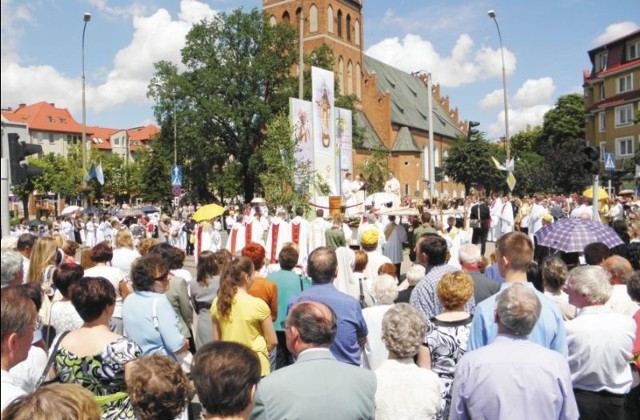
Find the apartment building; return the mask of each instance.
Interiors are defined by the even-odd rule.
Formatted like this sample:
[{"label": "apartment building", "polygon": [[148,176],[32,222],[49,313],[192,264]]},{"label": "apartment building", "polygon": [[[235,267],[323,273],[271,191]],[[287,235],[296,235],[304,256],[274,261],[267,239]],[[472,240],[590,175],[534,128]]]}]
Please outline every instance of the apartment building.
[{"label": "apartment building", "polygon": [[601,169],[604,169],[604,161],[605,153],[614,154],[615,169],[621,169],[625,159],[632,158],[640,146],[640,125],[633,123],[640,106],[640,29],[624,36],[588,51],[589,58],[591,62],[591,69],[583,72],[584,83],[585,131],[587,145],[600,148]]}]

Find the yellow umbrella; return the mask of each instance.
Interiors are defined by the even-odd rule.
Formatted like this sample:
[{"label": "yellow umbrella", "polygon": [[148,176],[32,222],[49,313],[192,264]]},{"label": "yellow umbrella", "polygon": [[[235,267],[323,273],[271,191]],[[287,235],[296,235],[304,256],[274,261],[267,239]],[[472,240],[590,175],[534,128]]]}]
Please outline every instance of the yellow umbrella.
[{"label": "yellow umbrella", "polygon": [[217,204],[207,204],[196,211],[194,215],[193,214],[193,219],[197,222],[210,220],[223,214],[225,209]]},{"label": "yellow umbrella", "polygon": [[[609,198],[608,193],[604,188],[600,187],[598,191],[598,195],[597,197],[598,201]],[[588,198],[593,198],[593,187],[589,187],[581,194],[584,196]]]}]

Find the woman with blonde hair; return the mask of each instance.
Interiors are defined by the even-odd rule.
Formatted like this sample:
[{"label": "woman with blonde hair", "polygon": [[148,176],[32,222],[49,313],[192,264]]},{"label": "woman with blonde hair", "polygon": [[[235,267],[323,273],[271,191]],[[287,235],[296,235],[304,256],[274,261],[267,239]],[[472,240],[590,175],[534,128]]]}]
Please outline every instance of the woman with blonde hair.
[{"label": "woman with blonde hair", "polygon": [[[42,237],[35,241],[31,252],[29,270],[26,279],[26,283],[41,286],[43,295],[42,304],[39,313],[44,326],[48,326],[50,317],[51,306],[54,299],[55,290],[53,286],[53,274],[56,268],[63,260],[63,252],[57,247],[57,243],[55,239],[51,237]],[[62,297],[59,291],[55,300],[60,300]]]},{"label": "woman with blonde hair", "polygon": [[473,278],[464,271],[454,271],[444,275],[438,283],[436,289],[437,296],[444,308],[444,312],[430,319],[429,323],[431,327],[421,348],[418,359],[418,366],[430,369],[440,377],[442,402],[442,418],[448,419],[451,400],[451,385],[453,381],[456,366],[459,359],[466,353],[472,319],[472,315],[464,311],[465,305],[473,294]]},{"label": "woman with blonde hair", "polygon": [[271,312],[268,305],[261,299],[251,296],[247,291],[253,282],[254,268],[252,261],[247,257],[241,256],[233,259],[225,268],[222,274],[220,288],[211,308],[211,314],[213,322],[213,340],[234,341],[245,345],[252,349],[258,356],[261,364],[261,376],[265,376],[270,373],[270,367],[269,354],[277,344],[277,339],[271,318]]},{"label": "woman with blonde hair", "polygon": [[115,247],[113,250],[113,255],[110,266],[118,268],[127,273],[128,273],[134,260],[140,257],[140,253],[134,249],[133,236],[129,230],[124,229],[117,232],[115,239]]},{"label": "woman with blonde hair", "polygon": [[57,383],[46,386],[40,387],[30,393],[19,397],[3,410],[1,417],[16,420],[49,420],[54,417],[59,420],[97,420],[101,418],[101,410],[94,397],[93,393],[77,384]]}]

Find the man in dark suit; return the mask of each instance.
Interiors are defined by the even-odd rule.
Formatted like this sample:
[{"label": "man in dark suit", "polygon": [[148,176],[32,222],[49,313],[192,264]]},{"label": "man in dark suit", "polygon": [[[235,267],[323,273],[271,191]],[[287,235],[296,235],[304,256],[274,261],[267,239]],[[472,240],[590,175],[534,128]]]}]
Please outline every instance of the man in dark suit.
[{"label": "man in dark suit", "polygon": [[275,371],[266,377],[259,383],[255,398],[255,403],[250,419],[373,419],[375,406],[376,378],[372,371],[338,361],[332,354],[329,347],[336,337],[337,323],[336,315],[330,307],[322,303],[314,301],[302,301],[291,308],[284,325],[287,347],[298,358],[294,364]]},{"label": "man in dark suit", "polygon": [[500,288],[500,283],[491,279],[480,272],[478,266],[481,260],[480,248],[474,244],[463,244],[459,250],[459,261],[463,270],[472,277],[474,284],[474,297],[476,305],[487,298],[497,293]]},{"label": "man in dark suit", "polygon": [[[489,228],[490,218],[490,210],[486,202],[486,198],[482,197],[471,207],[470,216],[471,225],[473,228],[472,241],[473,244],[480,244],[481,250],[481,255],[484,256],[486,249],[486,245]],[[474,222],[480,219],[480,223],[479,227],[473,227]]]}]

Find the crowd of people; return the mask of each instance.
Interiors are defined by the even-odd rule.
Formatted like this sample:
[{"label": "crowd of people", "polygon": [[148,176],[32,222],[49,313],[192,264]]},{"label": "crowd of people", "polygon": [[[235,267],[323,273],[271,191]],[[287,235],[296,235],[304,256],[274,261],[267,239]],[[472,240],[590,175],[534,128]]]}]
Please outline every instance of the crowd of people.
[{"label": "crowd of people", "polygon": [[[190,401],[196,393],[207,418],[323,418],[366,419],[565,418],[569,419],[638,418],[640,391],[640,228],[633,199],[618,200],[596,215],[582,199],[537,196],[521,198],[472,196],[462,201],[460,214],[425,204],[411,217],[367,208],[357,229],[350,228],[342,214],[326,215],[320,208],[308,219],[303,209],[276,209],[271,217],[266,206],[250,205],[201,222],[192,219],[196,208],[186,207],[173,216],[144,215],[126,220],[106,219],[111,230],[94,243],[87,232],[71,237],[54,231],[42,236],[20,230],[2,239],[2,418],[42,418],[56,411],[62,418],[145,419],[186,419],[192,417]],[[545,225],[562,218],[599,218],[614,227],[623,244],[612,248],[598,241],[589,244],[579,253],[540,248],[535,234]],[[195,255],[196,276],[183,266],[187,255]],[[485,259],[487,241],[494,242],[495,251]]]}]

